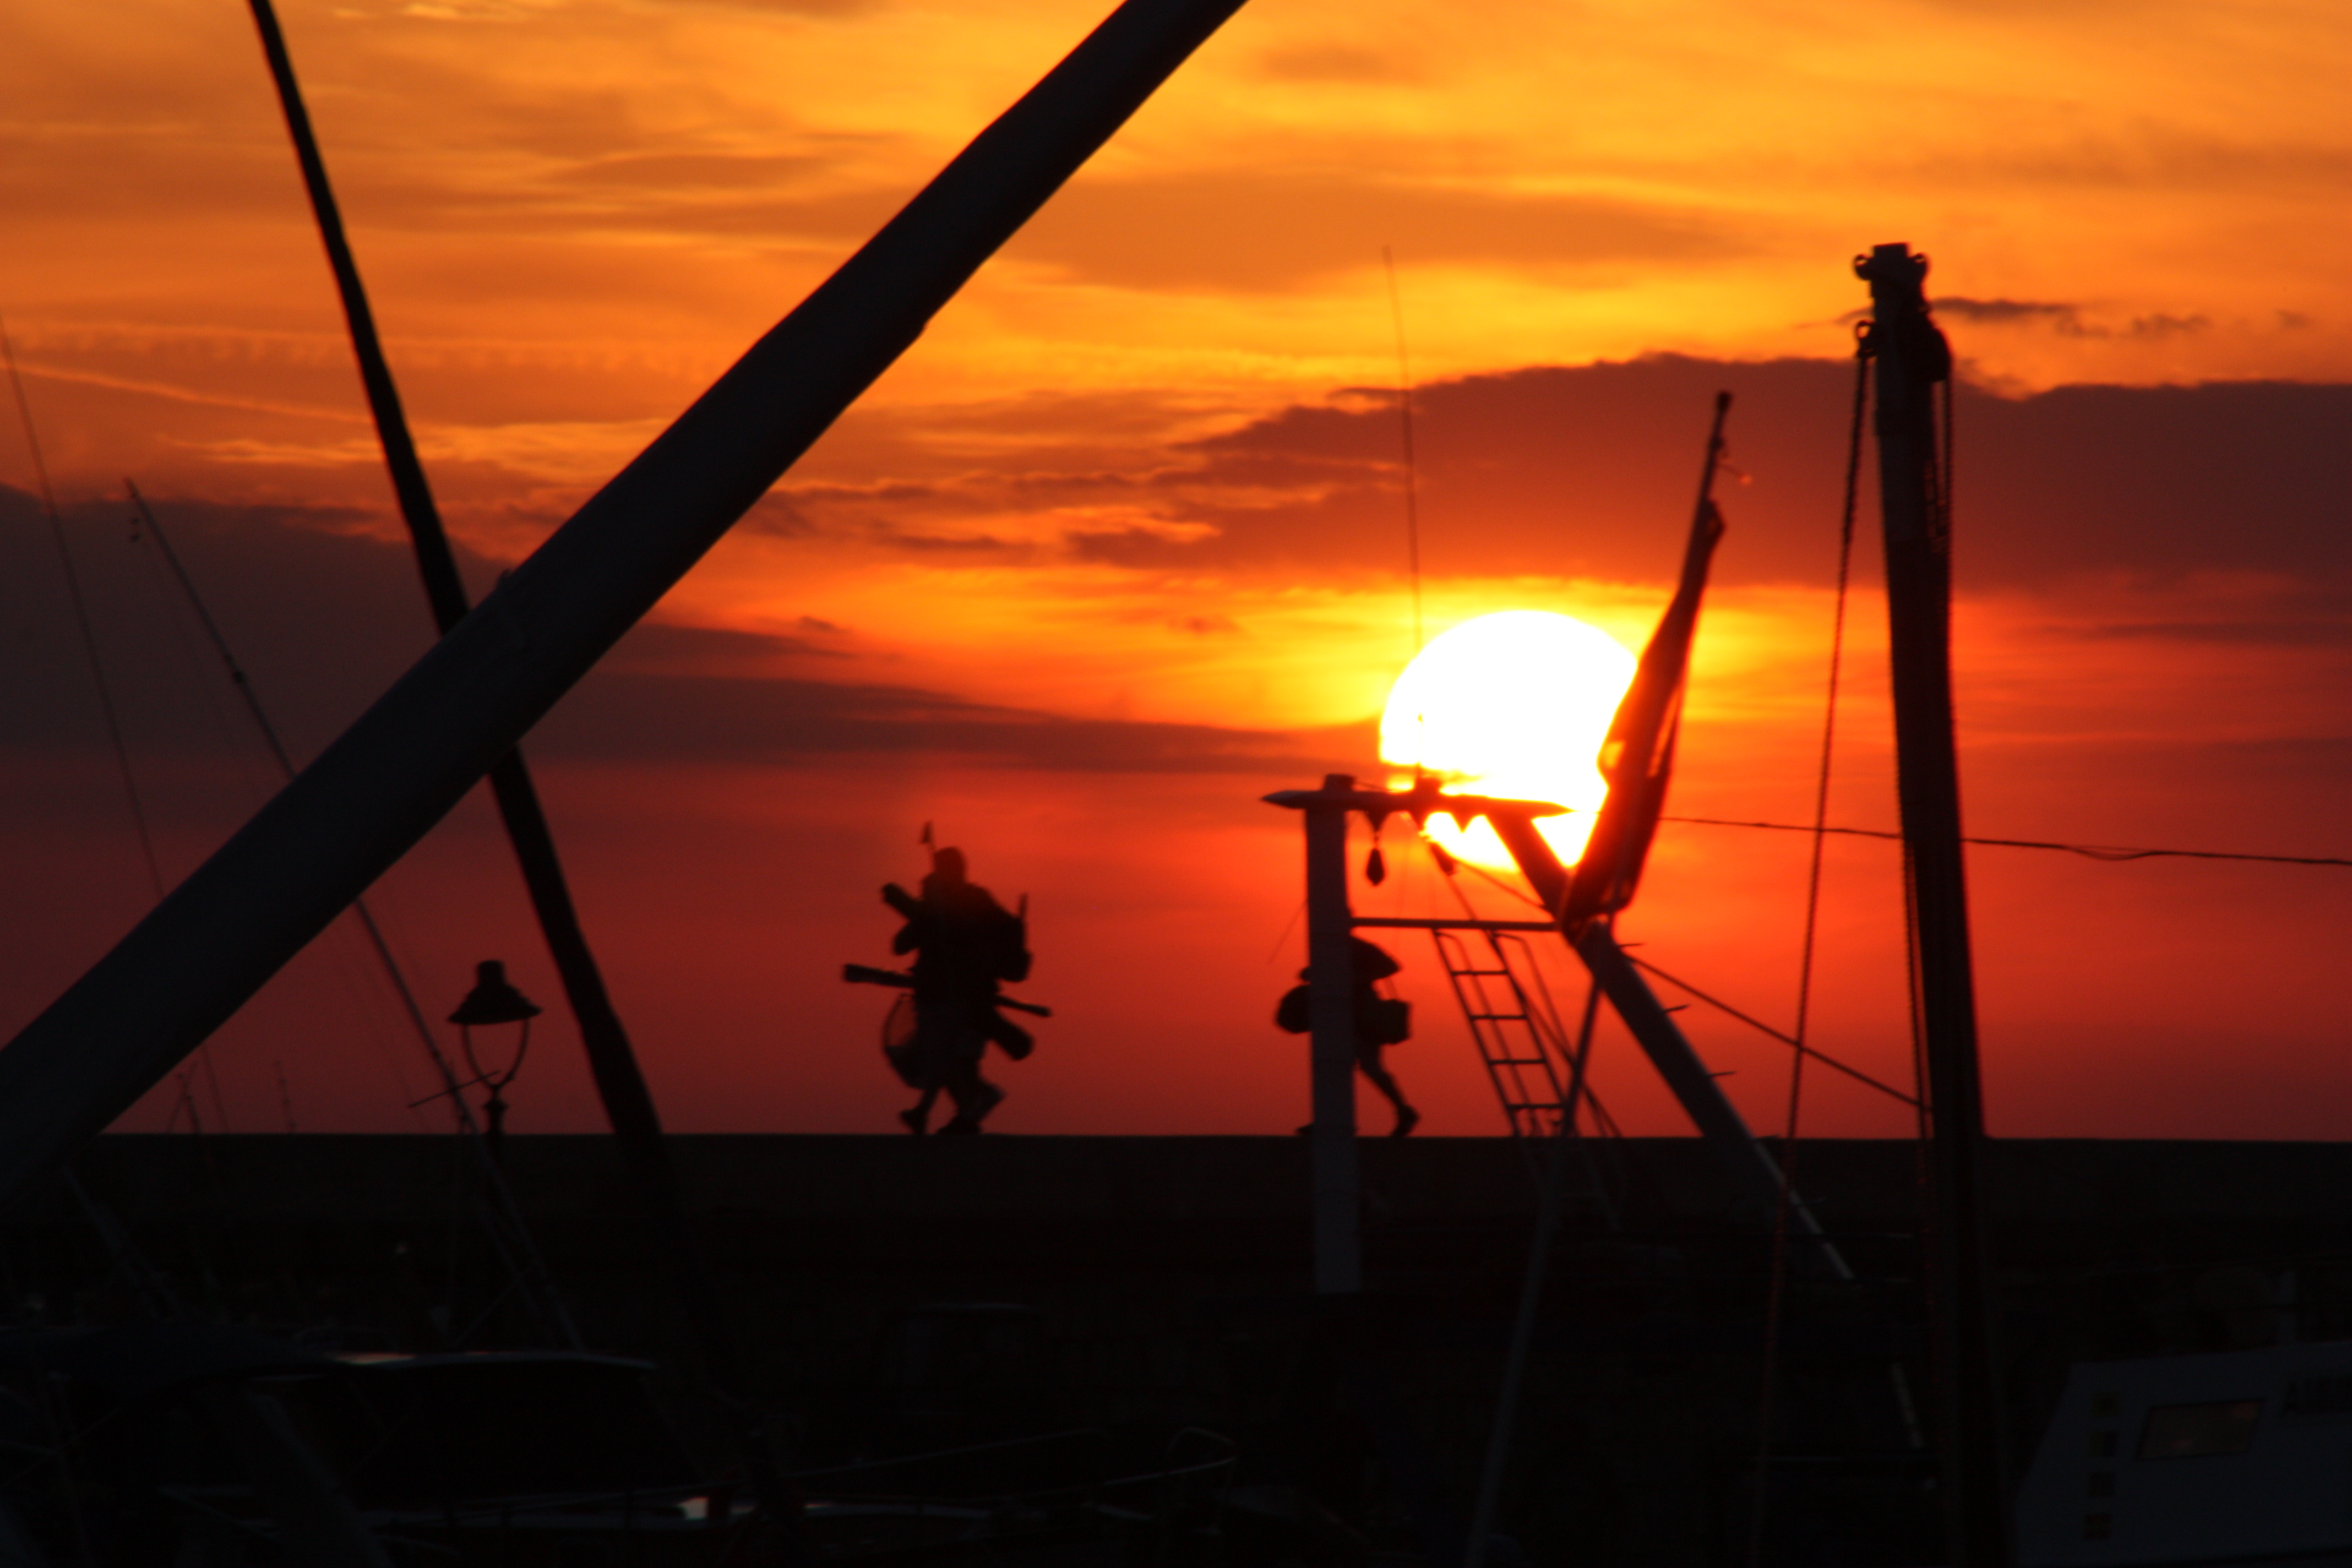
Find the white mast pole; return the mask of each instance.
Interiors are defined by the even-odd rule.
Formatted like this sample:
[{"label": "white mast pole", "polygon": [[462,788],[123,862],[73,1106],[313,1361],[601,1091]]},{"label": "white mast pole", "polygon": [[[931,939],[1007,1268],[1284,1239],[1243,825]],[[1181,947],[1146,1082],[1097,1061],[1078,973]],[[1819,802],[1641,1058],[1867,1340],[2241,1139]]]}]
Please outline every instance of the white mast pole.
[{"label": "white mast pole", "polygon": [[1351,775],[1327,775],[1322,791],[1304,796],[1311,1025],[1312,1123],[1311,1131],[1315,1289],[1322,1295],[1353,1295],[1363,1289],[1354,1098],[1355,994],[1347,859],[1348,823],[1356,784]]}]

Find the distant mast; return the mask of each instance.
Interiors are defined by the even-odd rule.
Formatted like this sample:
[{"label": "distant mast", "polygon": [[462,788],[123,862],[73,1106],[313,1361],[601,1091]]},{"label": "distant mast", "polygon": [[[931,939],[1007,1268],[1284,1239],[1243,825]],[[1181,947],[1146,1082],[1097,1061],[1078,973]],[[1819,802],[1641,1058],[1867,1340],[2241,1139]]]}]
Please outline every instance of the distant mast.
[{"label": "distant mast", "polygon": [[1875,426],[1878,444],[1900,801],[1918,1038],[1924,1043],[1929,1141],[1929,1276],[1947,1529],[1953,1568],[2003,1568],[2013,1560],[1997,1358],[1982,1218],[1984,1135],[1950,667],[1950,520],[1948,468],[1939,458],[1936,408],[1938,384],[1949,409],[1951,359],[1948,344],[1929,316],[1923,288],[1927,260],[1891,243],[1855,261],[1856,273],[1871,286],[1874,313],[1863,351],[1877,362]]}]

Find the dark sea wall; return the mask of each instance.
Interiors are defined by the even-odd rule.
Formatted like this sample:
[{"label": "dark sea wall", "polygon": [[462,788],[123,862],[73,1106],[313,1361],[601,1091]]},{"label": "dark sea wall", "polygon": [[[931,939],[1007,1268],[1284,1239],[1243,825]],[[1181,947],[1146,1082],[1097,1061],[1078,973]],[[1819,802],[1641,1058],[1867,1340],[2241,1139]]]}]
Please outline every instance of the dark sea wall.
[{"label": "dark sea wall", "polygon": [[[696,1234],[751,1352],[759,1397],[779,1410],[803,1464],[912,1450],[1059,1426],[1216,1429],[1244,1441],[1255,1471],[1318,1495],[1371,1533],[1410,1533],[1397,1510],[1467,1506],[1526,1264],[1536,1193],[1523,1152],[1505,1139],[1366,1140],[1363,1151],[1368,1300],[1343,1312],[1308,1296],[1307,1152],[1303,1139],[1056,1137],[687,1136],[672,1140]],[[610,1142],[585,1136],[510,1138],[502,1157],[518,1236],[476,1150],[432,1137],[202,1136],[101,1138],[60,1178],[0,1213],[0,1317],[22,1323],[123,1320],[168,1297],[183,1311],[354,1349],[548,1344],[559,1333],[517,1279],[543,1275],[592,1346],[658,1361],[692,1426],[691,1354]],[[1736,1212],[1709,1150],[1690,1139],[1597,1144],[1571,1168],[1570,1218],[1547,1271],[1537,1352],[1501,1518],[1530,1549],[1574,1541],[1617,1563],[1745,1562],[1772,1265],[1768,1216]],[[2352,1145],[2009,1141],[1993,1150],[1993,1232],[2013,1426],[2027,1454],[2069,1362],[2352,1334]],[[1782,1283],[1770,1557],[1871,1560],[1816,1533],[1840,1519],[1892,1543],[1917,1524],[1928,1470],[1902,1404],[1932,1405],[1921,1330],[1916,1150],[1906,1142],[1822,1142],[1797,1150],[1799,1181],[1859,1279],[1837,1283],[1792,1267]]]}]

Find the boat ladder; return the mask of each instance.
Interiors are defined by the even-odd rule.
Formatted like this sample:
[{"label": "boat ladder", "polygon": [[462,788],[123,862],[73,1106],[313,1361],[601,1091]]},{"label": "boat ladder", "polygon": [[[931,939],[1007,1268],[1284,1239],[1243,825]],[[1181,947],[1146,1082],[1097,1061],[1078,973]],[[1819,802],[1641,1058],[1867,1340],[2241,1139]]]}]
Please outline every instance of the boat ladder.
[{"label": "boat ladder", "polygon": [[[1433,928],[1436,951],[1515,1139],[1539,1183],[1543,1177],[1538,1150],[1549,1142],[1563,1156],[1568,1143],[1587,1144],[1586,1131],[1613,1136],[1617,1128],[1586,1089],[1571,1119],[1568,1102],[1575,1078],[1574,1042],[1564,1028],[1531,950],[1521,936],[1491,929],[1477,931],[1475,942],[1465,933]],[[1606,1196],[1589,1147],[1579,1147],[1595,1204],[1614,1225],[1614,1206]]]}]

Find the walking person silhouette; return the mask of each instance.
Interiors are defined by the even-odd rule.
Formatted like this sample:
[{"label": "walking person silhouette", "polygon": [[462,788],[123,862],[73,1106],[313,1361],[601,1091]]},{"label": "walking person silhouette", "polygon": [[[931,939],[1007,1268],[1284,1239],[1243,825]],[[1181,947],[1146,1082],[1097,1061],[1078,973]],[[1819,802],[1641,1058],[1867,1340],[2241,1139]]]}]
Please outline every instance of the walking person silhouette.
[{"label": "walking person silhouette", "polygon": [[[1357,1070],[1391,1103],[1395,1118],[1390,1136],[1407,1137],[1422,1119],[1383,1062],[1383,1047],[1411,1038],[1409,1005],[1380,994],[1377,984],[1400,973],[1402,965],[1386,951],[1361,937],[1349,938],[1353,984],[1353,1046]],[[1300,983],[1282,998],[1275,1017],[1278,1028],[1301,1036],[1311,1032],[1311,968],[1299,971]],[[1304,1135],[1311,1126],[1297,1129]]]},{"label": "walking person silhouette", "polygon": [[899,1118],[911,1132],[923,1134],[939,1097],[946,1093],[956,1113],[940,1131],[940,1135],[978,1133],[986,1116],[1003,1101],[1006,1091],[981,1076],[982,1058],[992,1040],[1017,1061],[1028,1056],[1033,1039],[1000,1012],[999,983],[1024,981],[1031,969],[1024,918],[1005,910],[988,889],[969,880],[965,856],[958,847],[937,847],[918,898],[894,883],[884,886],[882,897],[906,921],[892,942],[894,953],[917,955],[909,970],[916,1026],[901,1063],[902,1073],[922,1094]]}]

